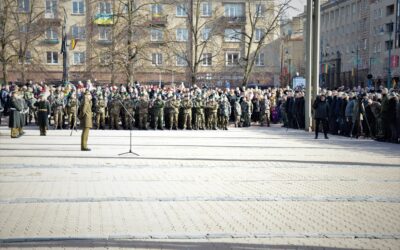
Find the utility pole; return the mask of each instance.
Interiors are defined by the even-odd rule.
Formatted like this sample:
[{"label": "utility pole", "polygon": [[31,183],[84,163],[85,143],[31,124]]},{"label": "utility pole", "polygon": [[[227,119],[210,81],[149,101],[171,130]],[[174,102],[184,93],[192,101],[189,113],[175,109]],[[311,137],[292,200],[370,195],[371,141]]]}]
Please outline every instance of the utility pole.
[{"label": "utility pole", "polygon": [[392,32],[390,31],[388,32],[389,36],[389,45],[390,45],[388,49],[388,75],[387,84],[387,88],[390,89],[391,85],[392,78],[391,73],[391,50],[394,44],[392,39]]},{"label": "utility pole", "polygon": [[307,0],[307,23],[306,28],[307,32],[306,43],[306,78],[305,101],[306,99],[305,108],[305,127],[306,131],[312,131],[312,114],[311,103],[316,97],[318,93],[319,87],[319,68],[320,46],[320,0]]},{"label": "utility pole", "polygon": [[68,56],[67,36],[67,29],[66,31],[67,16],[66,11],[63,7],[64,13],[64,20],[62,28],[62,41],[61,52],[63,56],[63,71],[62,82],[63,84],[67,84],[68,82],[68,73],[69,69]]}]

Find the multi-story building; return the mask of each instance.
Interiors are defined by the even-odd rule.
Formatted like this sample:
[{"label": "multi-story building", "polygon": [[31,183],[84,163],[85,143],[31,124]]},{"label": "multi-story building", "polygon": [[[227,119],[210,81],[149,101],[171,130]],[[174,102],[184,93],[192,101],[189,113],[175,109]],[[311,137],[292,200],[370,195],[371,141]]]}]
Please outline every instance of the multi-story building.
[{"label": "multi-story building", "polygon": [[329,1],[321,5],[321,56],[320,87],[333,88],[341,86],[352,87],[350,86],[366,85],[367,79],[369,72],[369,54],[370,48],[369,44],[370,36],[369,32],[370,22],[370,0],[337,0],[335,1]]},{"label": "multi-story building", "polygon": [[376,85],[382,85],[391,87],[394,84],[399,82],[400,70],[399,64],[400,46],[400,0],[371,0],[370,12],[371,20],[370,32],[371,36],[369,45],[370,47],[370,72]]},{"label": "multi-story building", "polygon": [[305,77],[305,57],[304,24],[305,18],[303,14],[291,18],[293,19],[284,20],[281,25],[281,47],[280,64],[281,86],[291,86],[292,81],[294,77],[299,76]]},{"label": "multi-story building", "polygon": [[[268,66],[265,44],[277,37],[275,29],[266,35],[266,30],[274,26],[276,12],[274,1],[262,0],[218,0],[214,1],[186,0],[162,0],[158,1],[148,0],[131,1],[103,0],[3,0],[13,8],[12,15],[8,22],[8,31],[16,34],[7,54],[15,54],[20,60],[10,60],[7,66],[8,81],[23,81],[27,80],[52,82],[62,80],[63,60],[60,51],[64,26],[67,37],[69,80],[73,81],[90,79],[103,83],[121,83],[136,81],[147,83],[174,83],[189,82],[212,83],[223,86],[226,82],[239,85],[247,74],[249,82],[273,83],[273,74]],[[18,30],[11,28],[22,18],[31,29],[18,26]],[[254,66],[250,71],[245,63],[254,60]],[[22,50],[15,49],[15,44],[22,44]],[[22,40],[30,41],[25,44]]]}]

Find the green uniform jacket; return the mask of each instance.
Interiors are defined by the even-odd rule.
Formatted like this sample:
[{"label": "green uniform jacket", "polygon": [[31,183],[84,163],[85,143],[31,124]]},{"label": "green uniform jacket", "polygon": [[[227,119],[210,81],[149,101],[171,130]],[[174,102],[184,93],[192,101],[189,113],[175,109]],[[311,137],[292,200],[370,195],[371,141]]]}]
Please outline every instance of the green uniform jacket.
[{"label": "green uniform jacket", "polygon": [[92,109],[91,111],[92,104],[90,100],[86,99],[86,96],[81,107],[80,116],[79,115],[80,123],[82,128],[92,128],[93,125],[92,120]]},{"label": "green uniform jacket", "polygon": [[[43,101],[41,100],[35,103],[35,105],[38,110],[38,121],[37,121],[39,126],[48,126],[48,117],[50,114],[51,113],[50,104],[47,100]],[[45,110],[47,111],[44,111]]]}]

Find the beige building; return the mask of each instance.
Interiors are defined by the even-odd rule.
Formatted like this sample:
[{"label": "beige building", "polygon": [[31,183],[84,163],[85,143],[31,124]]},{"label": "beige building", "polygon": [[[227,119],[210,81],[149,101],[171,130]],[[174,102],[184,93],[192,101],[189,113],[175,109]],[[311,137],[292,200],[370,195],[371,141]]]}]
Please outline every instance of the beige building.
[{"label": "beige building", "polygon": [[[275,19],[277,5],[273,1],[263,0],[169,1],[152,1],[148,0],[136,1],[97,0],[93,1],[85,0],[4,0],[3,4],[9,3],[10,8],[17,11],[15,15],[10,14],[7,33],[12,31],[15,36],[11,44],[22,44],[23,50],[8,46],[6,54],[12,56],[7,65],[7,81],[19,81],[28,80],[53,82],[62,81],[63,57],[60,53],[64,22],[67,36],[68,52],[69,80],[74,81],[90,79],[103,83],[123,83],[136,80],[145,83],[161,84],[192,82],[223,85],[227,82],[238,84],[242,82],[244,77],[248,76],[248,83],[256,82],[272,84],[274,80],[273,71],[269,66],[266,44],[277,38]],[[21,19],[31,28],[11,28]],[[247,62],[255,62],[250,71]],[[275,28],[269,34],[265,32],[270,28]]]},{"label": "beige building", "polygon": [[[390,81],[390,87],[395,83],[399,83],[400,69],[399,65],[400,45],[400,1],[396,0],[372,0],[370,6],[370,11],[371,21],[370,32],[371,36],[369,45],[370,47],[370,71],[376,85],[382,85],[387,86],[388,82],[389,64],[390,63],[390,74],[394,82]],[[389,52],[390,54],[390,62],[389,59]]]},{"label": "beige building", "polygon": [[284,20],[281,25],[281,39],[280,72],[281,86],[292,86],[292,82],[293,78],[298,76],[305,77],[305,51],[304,28],[305,16],[302,14],[289,20]]}]

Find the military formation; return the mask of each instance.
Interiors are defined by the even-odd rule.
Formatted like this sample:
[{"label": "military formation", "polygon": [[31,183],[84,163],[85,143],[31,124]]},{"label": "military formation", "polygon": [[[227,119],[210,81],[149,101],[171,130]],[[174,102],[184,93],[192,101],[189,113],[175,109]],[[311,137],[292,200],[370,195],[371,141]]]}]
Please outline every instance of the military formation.
[{"label": "military formation", "polygon": [[[81,83],[53,86],[42,83],[30,83],[20,87],[13,85],[3,85],[1,90],[0,115],[4,114],[9,116],[9,126],[11,130],[11,137],[15,138],[24,134],[23,126],[35,123],[39,126],[41,135],[46,135],[46,129],[75,129],[85,123],[79,115],[84,103],[85,97],[90,95],[90,107],[85,103],[85,111],[91,110],[90,121],[86,120],[95,129],[184,130],[227,130],[231,125],[235,127],[248,127],[253,125],[268,126],[274,123],[283,123],[283,127],[297,129],[305,129],[305,102],[303,89],[294,90],[287,88],[240,88],[230,89],[202,87],[169,86],[165,87],[135,84],[96,86],[88,80],[85,84]],[[330,91],[322,89],[320,91],[325,97],[327,104],[326,122],[327,126],[326,130],[331,134],[355,137],[369,137],[383,141],[397,142],[400,134],[400,107],[397,89],[389,90],[381,86],[379,89],[357,88],[350,89],[340,88]]]}]

